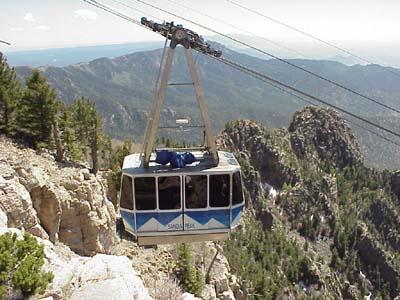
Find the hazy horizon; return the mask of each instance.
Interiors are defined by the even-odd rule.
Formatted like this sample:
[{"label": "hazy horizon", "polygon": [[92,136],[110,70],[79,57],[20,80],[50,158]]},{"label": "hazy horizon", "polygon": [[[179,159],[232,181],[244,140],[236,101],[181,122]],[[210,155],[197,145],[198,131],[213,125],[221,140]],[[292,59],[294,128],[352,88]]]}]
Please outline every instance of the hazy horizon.
[{"label": "hazy horizon", "polygon": [[[55,0],[3,0],[0,6],[0,39],[13,43],[11,47],[0,43],[0,51],[7,53],[18,51],[85,46],[92,46],[161,41],[161,37],[138,26],[89,5],[81,0],[57,0],[55,5]],[[400,22],[397,13],[400,9],[400,2],[392,0],[378,2],[371,0],[339,1],[327,0],[322,2],[317,0],[297,1],[290,0],[274,1],[255,0],[250,3],[243,0],[234,0],[241,4],[289,24],[338,46],[343,47],[379,64],[400,66],[400,57],[395,53],[400,51],[400,37],[397,32]],[[245,11],[223,0],[205,0],[200,2],[192,0],[147,0],[149,2],[227,34],[245,34],[252,33],[252,42],[261,38],[271,39],[273,43],[257,41],[257,44],[277,54],[295,57],[294,53],[287,52],[284,48],[294,48],[295,52],[300,52],[306,58],[330,57],[344,54],[325,45],[263,18]],[[194,30],[200,34],[209,36],[214,34],[203,29],[145,6],[134,0],[103,0],[102,2],[138,20],[143,14],[126,7],[128,5],[164,20],[172,20]],[[179,6],[172,2],[178,2],[216,18],[220,19],[223,23]],[[282,47],[273,45],[278,42]],[[234,27],[225,24],[230,22]]]}]

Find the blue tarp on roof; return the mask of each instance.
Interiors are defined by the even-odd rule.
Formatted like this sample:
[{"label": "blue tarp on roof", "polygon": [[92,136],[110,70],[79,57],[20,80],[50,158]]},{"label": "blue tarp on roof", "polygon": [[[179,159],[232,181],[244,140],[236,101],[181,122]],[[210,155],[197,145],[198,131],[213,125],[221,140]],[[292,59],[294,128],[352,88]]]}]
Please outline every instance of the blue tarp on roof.
[{"label": "blue tarp on roof", "polygon": [[164,165],[170,163],[173,168],[183,168],[187,165],[192,163],[196,161],[195,156],[190,152],[177,152],[166,150],[160,150],[156,152],[156,163],[158,163]]}]

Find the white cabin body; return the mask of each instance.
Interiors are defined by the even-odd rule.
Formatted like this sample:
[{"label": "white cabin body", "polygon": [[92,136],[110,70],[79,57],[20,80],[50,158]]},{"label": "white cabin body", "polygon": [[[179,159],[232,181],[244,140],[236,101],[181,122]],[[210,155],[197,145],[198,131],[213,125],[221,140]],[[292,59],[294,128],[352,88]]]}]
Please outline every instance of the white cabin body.
[{"label": "white cabin body", "polygon": [[191,152],[197,160],[183,168],[173,169],[169,164],[164,166],[155,162],[155,154],[151,155],[149,168],[143,168],[143,155],[136,153],[125,157],[122,171],[120,212],[126,230],[137,237],[139,244],[155,244],[207,240],[218,240],[226,238],[231,229],[238,225],[244,208],[244,201],[240,167],[233,154],[228,152],[218,151],[219,162],[217,166],[210,166],[211,159],[204,151]]}]

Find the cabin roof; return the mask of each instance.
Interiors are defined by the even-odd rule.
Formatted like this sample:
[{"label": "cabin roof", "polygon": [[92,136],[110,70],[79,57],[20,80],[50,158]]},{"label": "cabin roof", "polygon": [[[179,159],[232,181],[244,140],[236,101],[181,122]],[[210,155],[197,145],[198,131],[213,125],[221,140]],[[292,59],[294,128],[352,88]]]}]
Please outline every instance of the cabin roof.
[{"label": "cabin roof", "polygon": [[232,153],[222,151],[218,151],[219,164],[213,168],[211,158],[206,152],[200,151],[192,151],[191,153],[195,156],[196,160],[193,164],[189,164],[184,168],[176,168],[174,169],[168,164],[164,166],[156,163],[155,160],[156,158],[155,153],[152,153],[150,160],[149,168],[144,168],[143,163],[144,159],[142,153],[135,153],[125,157],[123,165],[123,173],[135,175],[144,174],[150,175],[157,174],[170,174],[193,173],[207,173],[232,172],[240,170],[240,166]]}]

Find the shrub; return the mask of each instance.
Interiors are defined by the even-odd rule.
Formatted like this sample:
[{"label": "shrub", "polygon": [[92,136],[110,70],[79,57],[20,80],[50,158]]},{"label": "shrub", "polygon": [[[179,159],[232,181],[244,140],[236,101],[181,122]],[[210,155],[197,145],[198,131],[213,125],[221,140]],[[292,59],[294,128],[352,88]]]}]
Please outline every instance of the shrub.
[{"label": "shrub", "polygon": [[38,292],[40,293],[45,290],[48,284],[54,278],[51,272],[42,272],[41,269],[44,263],[44,252],[43,245],[39,245],[35,239],[35,238],[28,234],[24,235],[23,239],[19,240],[15,234],[6,233],[0,237],[0,298],[4,298],[14,291],[20,290],[25,297]]},{"label": "shrub", "polygon": [[189,292],[197,296],[201,296],[202,288],[203,290],[204,281],[203,277],[200,271],[195,267],[194,262],[192,258],[191,251],[189,246],[185,244],[181,244],[178,249],[178,277],[185,291]]}]

